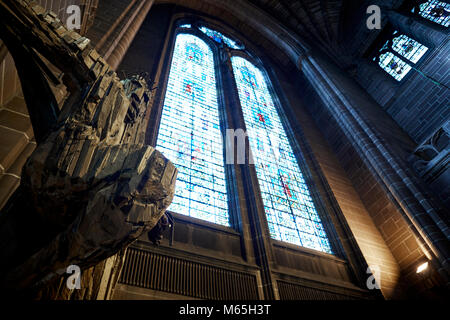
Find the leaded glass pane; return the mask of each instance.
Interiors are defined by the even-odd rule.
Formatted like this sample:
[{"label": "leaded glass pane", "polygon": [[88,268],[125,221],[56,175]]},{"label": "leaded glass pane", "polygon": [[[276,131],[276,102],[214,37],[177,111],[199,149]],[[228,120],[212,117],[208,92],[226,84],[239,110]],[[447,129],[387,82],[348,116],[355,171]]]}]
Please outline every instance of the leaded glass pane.
[{"label": "leaded glass pane", "polygon": [[405,35],[400,35],[392,40],[392,49],[398,53],[414,63],[417,63],[428,50],[427,47],[414,40],[410,38]]},{"label": "leaded glass pane", "polygon": [[450,25],[450,4],[440,1],[435,0],[431,0],[424,3],[419,6],[420,8],[419,14],[423,17],[434,22],[447,27]]},{"label": "leaded glass pane", "polygon": [[191,24],[182,24],[184,25],[180,25],[180,28],[191,28]]},{"label": "leaded glass pane", "polygon": [[229,47],[238,50],[243,48],[236,43],[236,42],[225,36],[219,32],[210,29],[203,26],[199,29],[209,37],[218,43],[223,43],[227,45]]},{"label": "leaded glass pane", "polygon": [[218,99],[217,95],[213,53],[210,47],[202,40],[195,36],[186,34],[179,34],[176,39],[174,52],[161,119],[158,139],[156,147],[176,165],[179,171],[176,186],[176,194],[169,210],[222,225],[229,226],[229,221],[223,155],[223,145],[219,122]]},{"label": "leaded glass pane", "polygon": [[401,81],[411,69],[411,66],[395,55],[390,52],[386,52],[388,53],[381,54],[379,58],[379,63],[380,67],[384,69],[384,70],[398,81]]},{"label": "leaded glass pane", "polygon": [[331,247],[312,198],[285,132],[262,72],[247,60],[240,57],[232,57],[232,62],[245,122],[248,131],[249,141],[253,156],[271,236],[275,239],[328,253],[332,253]]}]

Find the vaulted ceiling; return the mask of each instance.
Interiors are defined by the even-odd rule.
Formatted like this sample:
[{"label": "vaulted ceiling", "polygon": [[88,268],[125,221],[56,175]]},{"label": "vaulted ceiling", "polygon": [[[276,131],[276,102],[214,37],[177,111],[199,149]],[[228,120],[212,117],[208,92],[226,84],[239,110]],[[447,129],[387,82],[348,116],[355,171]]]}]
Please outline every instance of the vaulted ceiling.
[{"label": "vaulted ceiling", "polygon": [[[284,65],[288,64],[288,57],[284,53],[276,52],[276,48],[270,49],[273,45],[266,39],[261,31],[265,24],[257,26],[251,24],[251,19],[242,18],[246,16],[251,17],[261,12],[271,18],[272,22],[278,23],[293,34],[297,34],[301,38],[321,49],[329,55],[345,69],[352,64],[352,60],[364,51],[364,46],[369,45],[377,34],[367,29],[365,21],[367,17],[366,8],[372,4],[377,4],[384,8],[396,8],[405,0],[238,0],[155,0],[154,5],[161,4],[169,4],[179,7],[188,8],[219,19],[227,23],[239,32],[247,36],[254,44],[273,51],[271,55]],[[133,1],[129,0],[112,1],[108,0],[99,0],[99,8],[110,14],[120,15],[120,7]],[[231,9],[237,2],[249,4],[244,15],[239,14],[239,18]],[[104,24],[104,20],[98,19],[100,24]],[[105,21],[111,19],[107,17]]]},{"label": "vaulted ceiling", "polygon": [[284,23],[287,27],[296,32],[305,38],[312,39],[321,43],[336,46],[340,35],[341,23],[345,7],[343,3],[356,3],[361,1],[325,0],[248,0],[252,3],[265,11],[280,21]]},{"label": "vaulted ceiling", "polygon": [[[358,55],[362,47],[366,44],[365,40],[377,34],[367,29],[365,21],[367,17],[366,10],[369,5],[377,4],[384,8],[397,8],[404,0],[244,0],[264,12],[286,28],[311,43],[319,47],[331,56],[343,66],[350,64],[353,56]],[[235,17],[227,16],[226,12],[215,12],[214,7],[220,8],[219,3],[232,3],[232,0],[156,0],[156,3],[171,3],[201,11],[220,17],[227,21]],[[253,14],[248,11],[248,15]]]},{"label": "vaulted ceiling", "polygon": [[290,29],[311,43],[314,43],[329,53],[336,55],[351,54],[353,45],[352,38],[359,32],[364,32],[369,33],[365,26],[366,10],[369,5],[375,4],[380,5],[383,9],[390,8],[397,8],[404,0],[296,0],[246,0],[248,1],[266,12]]}]

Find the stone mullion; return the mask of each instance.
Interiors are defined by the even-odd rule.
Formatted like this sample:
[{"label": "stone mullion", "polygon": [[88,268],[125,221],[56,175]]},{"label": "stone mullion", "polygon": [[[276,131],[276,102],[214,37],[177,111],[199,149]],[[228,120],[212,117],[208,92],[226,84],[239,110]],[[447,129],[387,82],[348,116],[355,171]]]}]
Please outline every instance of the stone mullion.
[{"label": "stone mullion", "polygon": [[[255,169],[249,165],[248,159],[250,159],[250,149],[247,158],[246,154],[246,164],[240,165],[241,177],[246,196],[247,210],[247,217],[243,220],[248,222],[248,229],[242,231],[251,236],[251,241],[253,245],[256,263],[260,268],[260,273],[262,284],[262,290],[264,294],[264,299],[269,300],[279,300],[278,290],[273,270],[275,263],[273,257],[271,238],[267,225],[264,209],[262,204],[261,193],[259,190],[259,184]],[[246,133],[246,128],[243,115],[238,92],[231,62],[231,55],[227,56],[222,63],[222,72],[224,79],[224,87],[227,91],[228,105],[232,114],[231,118],[235,129],[242,128]]]}]

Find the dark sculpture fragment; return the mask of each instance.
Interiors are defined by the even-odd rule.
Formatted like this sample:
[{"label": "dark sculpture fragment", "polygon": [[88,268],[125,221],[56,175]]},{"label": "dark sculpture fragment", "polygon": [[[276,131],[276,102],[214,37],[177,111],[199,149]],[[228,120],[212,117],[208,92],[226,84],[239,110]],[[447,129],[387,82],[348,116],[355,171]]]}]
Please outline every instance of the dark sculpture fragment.
[{"label": "dark sculpture fragment", "polygon": [[[23,168],[21,186],[0,215],[0,286],[18,294],[25,292],[33,297],[57,298],[68,265],[77,265],[83,270],[91,269],[124,249],[143,234],[158,226],[173,198],[177,169],[160,152],[145,144],[145,133],[149,120],[151,94],[144,80],[138,77],[122,81],[90,44],[90,40],[66,29],[56,15],[29,1],[0,0],[0,36],[12,54],[20,77],[38,146]],[[58,106],[50,88],[51,81],[57,81],[45,65],[49,62],[63,73],[62,82],[69,93],[62,106]],[[46,295],[41,292],[43,288],[54,285],[55,289]]]}]

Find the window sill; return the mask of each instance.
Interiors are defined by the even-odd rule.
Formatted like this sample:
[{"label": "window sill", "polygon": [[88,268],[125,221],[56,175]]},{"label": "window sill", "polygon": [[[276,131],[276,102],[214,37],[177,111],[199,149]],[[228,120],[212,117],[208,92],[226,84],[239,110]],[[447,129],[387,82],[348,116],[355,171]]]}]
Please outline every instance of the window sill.
[{"label": "window sill", "polygon": [[347,263],[346,261],[332,254],[330,254],[316,250],[304,247],[277,240],[271,239],[272,245],[279,248],[285,249],[312,256],[318,256],[326,259],[331,260],[345,264]]},{"label": "window sill", "polygon": [[237,236],[240,236],[241,234],[231,227],[227,227],[222,225],[217,224],[204,220],[188,216],[170,211],[167,211],[173,216],[175,223],[179,222],[191,224],[204,228],[205,228]]}]

